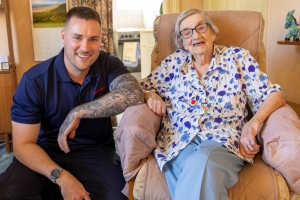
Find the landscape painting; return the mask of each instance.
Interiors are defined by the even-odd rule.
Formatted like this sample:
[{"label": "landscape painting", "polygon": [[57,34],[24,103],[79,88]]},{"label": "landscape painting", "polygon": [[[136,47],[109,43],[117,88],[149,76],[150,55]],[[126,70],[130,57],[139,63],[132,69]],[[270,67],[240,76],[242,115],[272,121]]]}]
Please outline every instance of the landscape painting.
[{"label": "landscape painting", "polygon": [[49,28],[64,27],[65,18],[67,10],[66,4],[66,0],[31,0],[32,12],[33,28]]}]

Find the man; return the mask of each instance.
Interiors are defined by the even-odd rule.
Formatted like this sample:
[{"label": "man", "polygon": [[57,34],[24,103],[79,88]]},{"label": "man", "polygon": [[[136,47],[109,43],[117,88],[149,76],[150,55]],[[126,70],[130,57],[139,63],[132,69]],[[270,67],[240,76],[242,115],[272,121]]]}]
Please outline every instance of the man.
[{"label": "man", "polygon": [[[127,107],[143,103],[143,93],[137,81],[127,70],[119,59],[105,52],[99,50],[101,43],[101,24],[99,14],[89,7],[74,7],[67,13],[65,26],[61,33],[62,40],[64,47],[58,55],[33,67],[23,75],[13,99],[11,110],[15,159],[6,171],[0,175],[0,199],[59,199],[61,195],[66,199],[104,200],[109,199],[117,200],[126,198],[121,192],[125,184],[120,163],[115,152],[110,116],[123,112]],[[69,133],[69,140],[64,141]],[[60,137],[58,135],[61,126]],[[59,144],[63,151],[60,150]]]}]

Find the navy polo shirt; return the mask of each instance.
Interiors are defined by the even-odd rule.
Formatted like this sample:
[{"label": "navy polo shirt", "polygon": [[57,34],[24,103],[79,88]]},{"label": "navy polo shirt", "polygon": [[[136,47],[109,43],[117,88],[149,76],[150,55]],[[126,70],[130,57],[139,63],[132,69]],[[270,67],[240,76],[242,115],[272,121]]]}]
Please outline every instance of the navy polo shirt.
[{"label": "navy polo shirt", "polygon": [[[109,92],[109,86],[116,77],[129,72],[120,60],[116,57],[106,52],[101,51],[99,56],[92,66],[82,85],[75,82],[68,75],[64,62],[64,48],[58,55],[47,60],[33,67],[23,74],[13,99],[13,103],[11,109],[11,119],[16,122],[26,124],[34,124],[41,123],[41,127],[38,139],[38,143],[53,146],[58,146],[57,139],[58,132],[60,127],[70,110],[79,105],[84,103],[89,102],[102,96]],[[110,118],[85,119],[82,118],[74,139],[68,139],[69,146],[79,145],[104,144],[112,138],[112,128]]]}]

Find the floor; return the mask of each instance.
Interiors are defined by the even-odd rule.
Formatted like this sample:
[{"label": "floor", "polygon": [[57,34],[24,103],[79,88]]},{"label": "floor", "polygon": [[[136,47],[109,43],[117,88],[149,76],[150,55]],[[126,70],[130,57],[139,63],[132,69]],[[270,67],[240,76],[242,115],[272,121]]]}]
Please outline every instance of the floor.
[{"label": "floor", "polygon": [[6,153],[5,152],[5,148],[4,139],[2,142],[0,139],[0,154]]},{"label": "floor", "polygon": [[11,162],[13,158],[13,154],[14,155],[11,151],[11,153],[6,153],[6,151],[5,144],[2,142],[0,142],[0,173],[1,173],[6,170],[6,169],[9,165]]}]

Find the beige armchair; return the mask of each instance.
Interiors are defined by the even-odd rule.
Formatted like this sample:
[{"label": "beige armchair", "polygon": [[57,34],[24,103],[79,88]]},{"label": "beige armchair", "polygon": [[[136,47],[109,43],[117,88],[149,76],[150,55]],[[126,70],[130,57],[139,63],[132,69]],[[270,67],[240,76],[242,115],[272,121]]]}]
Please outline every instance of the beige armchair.
[{"label": "beige armchair", "polygon": [[[289,189],[300,195],[300,121],[296,113],[287,105],[286,105],[273,113],[264,124],[259,134],[259,141],[264,148],[262,152],[255,156],[254,165],[246,164],[239,174],[239,180],[237,184],[228,190],[228,194],[231,200],[244,199],[258,200],[263,199],[273,200],[276,199],[290,199]],[[151,153],[155,147],[155,138],[160,126],[160,117],[152,113],[144,103],[143,105],[128,108],[124,113],[120,123],[115,133],[125,178],[129,184],[124,188],[123,192],[128,195],[130,200],[137,199],[153,200],[155,199],[164,200],[171,199],[168,190],[165,178],[163,173],[159,171],[155,159]],[[252,11],[208,11],[208,13],[215,22],[220,30],[216,44],[221,44],[239,46],[249,50],[254,57],[258,62],[262,71],[265,71],[265,50],[262,42],[263,36],[264,21],[261,13]],[[174,27],[178,14],[166,14],[158,17],[154,23],[154,35],[156,43],[152,53],[152,69],[154,69],[163,59],[176,50],[175,41]]]}]

